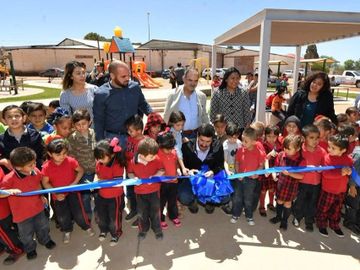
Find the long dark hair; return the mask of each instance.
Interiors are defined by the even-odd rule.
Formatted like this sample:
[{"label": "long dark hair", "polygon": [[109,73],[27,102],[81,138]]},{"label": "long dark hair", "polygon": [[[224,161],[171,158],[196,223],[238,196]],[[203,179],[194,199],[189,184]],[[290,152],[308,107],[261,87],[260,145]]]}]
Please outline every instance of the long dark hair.
[{"label": "long dark hair", "polygon": [[107,156],[111,158],[114,157],[116,162],[120,165],[125,167],[126,165],[125,151],[122,148],[121,151],[115,152],[114,150],[114,146],[111,146],[111,142],[110,139],[104,139],[106,140],[102,140],[97,143],[94,149],[94,155],[95,159],[101,159]]},{"label": "long dark hair", "polygon": [[80,62],[76,61],[70,61],[72,62],[68,62],[65,67],[64,76],[62,84],[63,89],[65,90],[71,87],[72,87],[73,83],[72,75],[75,68],[78,67],[84,68],[82,64]]},{"label": "long dark hair", "polygon": [[240,78],[241,76],[241,72],[240,74],[239,70],[234,67],[231,67],[227,69],[225,73],[221,83],[219,87],[219,89],[226,89],[227,85],[227,80],[229,76],[233,73],[237,73],[239,76]]},{"label": "long dark hair", "polygon": [[307,78],[304,84],[303,90],[307,92],[307,94],[310,90],[310,86],[312,82],[316,79],[321,79],[323,82],[324,83],[322,89],[320,90],[318,98],[322,94],[326,91],[330,91],[330,82],[329,78],[327,74],[323,72],[318,72],[313,74]]}]

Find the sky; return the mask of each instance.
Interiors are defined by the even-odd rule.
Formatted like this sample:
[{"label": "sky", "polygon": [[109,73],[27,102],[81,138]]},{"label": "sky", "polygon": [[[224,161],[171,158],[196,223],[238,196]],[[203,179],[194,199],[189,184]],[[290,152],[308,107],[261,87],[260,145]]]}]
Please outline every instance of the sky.
[{"label": "sky", "polygon": [[[266,8],[319,10],[360,12],[360,0],[349,0],[345,2],[337,0],[301,0],[297,1],[283,0],[184,0],[177,1],[167,0],[137,0],[133,1],[115,0],[98,1],[72,0],[52,1],[46,0],[3,0],[1,4],[1,19],[0,46],[20,45],[42,45],[57,44],[65,38],[82,38],[91,31],[110,38],[116,25],[123,29],[123,36],[129,38],[133,42],[148,42],[148,17],[150,26],[150,38],[183,41],[207,44],[212,44],[214,39],[236,25]],[[332,56],[340,62],[350,59],[360,60],[360,37],[347,39],[317,44],[319,55]],[[289,47],[272,47],[271,52],[283,54],[295,53],[295,48]],[[306,47],[302,47],[302,56],[305,52]],[[259,49],[256,47],[245,47],[251,49]]]}]

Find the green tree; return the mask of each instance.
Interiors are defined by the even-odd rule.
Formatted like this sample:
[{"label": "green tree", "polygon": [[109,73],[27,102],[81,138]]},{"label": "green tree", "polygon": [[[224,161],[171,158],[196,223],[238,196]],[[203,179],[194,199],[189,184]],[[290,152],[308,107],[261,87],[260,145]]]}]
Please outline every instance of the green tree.
[{"label": "green tree", "polygon": [[99,35],[100,34],[93,32],[91,32],[89,33],[84,36],[85,41],[86,40],[94,40],[105,41],[109,41],[109,39],[108,39],[103,36]]},{"label": "green tree", "polygon": [[318,51],[317,53],[317,48],[315,44],[311,44],[313,45],[308,45],[306,51],[306,52],[304,56],[305,59],[308,59],[319,58]]},{"label": "green tree", "polygon": [[351,59],[349,59],[344,62],[344,67],[346,70],[350,70],[355,69],[355,61]]}]

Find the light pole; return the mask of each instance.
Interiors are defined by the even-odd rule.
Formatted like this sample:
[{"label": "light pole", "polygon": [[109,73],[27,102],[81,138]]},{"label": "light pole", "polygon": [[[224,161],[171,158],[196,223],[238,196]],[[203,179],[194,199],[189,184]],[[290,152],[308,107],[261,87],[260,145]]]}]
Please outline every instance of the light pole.
[{"label": "light pole", "polygon": [[[150,41],[150,12],[147,12],[147,16],[148,32],[148,41]],[[151,75],[152,66],[151,61],[151,49],[149,49],[149,65],[150,77]]]}]

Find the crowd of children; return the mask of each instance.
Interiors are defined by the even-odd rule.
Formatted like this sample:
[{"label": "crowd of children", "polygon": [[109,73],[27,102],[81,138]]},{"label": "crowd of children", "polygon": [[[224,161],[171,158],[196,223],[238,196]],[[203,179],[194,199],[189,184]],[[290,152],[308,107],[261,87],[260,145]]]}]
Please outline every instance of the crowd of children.
[{"label": "crowd of children", "polygon": [[[0,196],[0,247],[9,253],[3,264],[12,264],[24,253],[30,261],[37,257],[34,233],[39,243],[50,249],[56,246],[49,236],[49,204],[52,209],[57,226],[63,234],[63,244],[70,243],[74,221],[89,237],[96,235],[91,220],[99,227],[98,241],[104,241],[110,233],[110,246],[116,246],[122,234],[122,214],[125,207],[125,192],[129,203],[129,211],[124,220],[130,221],[136,216],[133,225],[138,227],[138,240],[144,239],[151,228],[158,240],[164,239],[163,231],[169,227],[165,217],[176,227],[181,227],[177,196],[177,175],[190,175],[191,171],[184,164],[181,145],[188,142],[181,132],[186,120],[182,111],[172,112],[167,124],[158,113],[150,113],[144,128],[143,118],[138,115],[130,117],[125,123],[128,133],[127,143],[124,150],[116,137],[96,142],[90,114],[87,110],[76,110],[71,116],[54,101],[46,108],[45,104],[28,102],[20,106],[7,106],[2,112],[3,123],[8,127],[2,129],[0,137],[0,188],[9,194]],[[231,215],[230,223],[237,223],[243,211],[248,225],[255,226],[254,212],[258,207],[260,216],[267,217],[267,209],[276,213],[269,221],[274,224],[280,223],[280,229],[287,230],[289,216],[293,215],[292,224],[298,228],[304,219],[306,231],[311,232],[315,223],[321,235],[328,236],[328,225],[339,238],[344,236],[340,227],[341,213],[345,202],[345,213],[344,226],[360,235],[359,188],[349,177],[353,164],[360,175],[360,153],[358,145],[359,114],[356,108],[349,108],[344,115],[339,114],[337,127],[326,117],[317,117],[314,123],[301,128],[299,119],[293,115],[284,120],[283,131],[276,126],[266,126],[260,122],[255,122],[240,134],[240,129],[234,123],[228,123],[223,115],[217,115],[213,124],[217,135],[216,139],[222,141],[224,154],[224,169],[228,175],[280,166],[321,166],[344,165],[342,169],[296,173],[285,170],[277,174],[254,175],[231,181],[234,190],[230,202],[222,209]],[[173,176],[169,181],[126,186],[126,193],[123,187],[108,187],[93,191],[69,192],[38,196],[13,196],[21,192],[75,185],[93,182],[96,176],[99,181],[118,178],[144,179],[162,175]],[[265,206],[267,192],[270,202]]]}]

